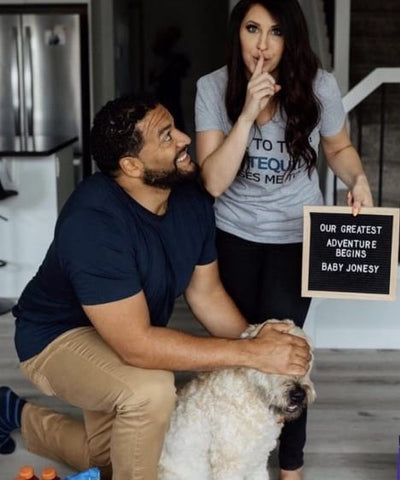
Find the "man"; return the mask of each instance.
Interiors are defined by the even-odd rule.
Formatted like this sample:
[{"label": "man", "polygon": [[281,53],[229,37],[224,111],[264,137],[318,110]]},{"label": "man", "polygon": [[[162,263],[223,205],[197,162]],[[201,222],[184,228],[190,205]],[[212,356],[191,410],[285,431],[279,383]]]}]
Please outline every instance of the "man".
[{"label": "man", "polygon": [[[254,340],[236,340],[248,324],[221,286],[214,247],[214,220],[210,201],[193,180],[197,169],[186,150],[191,140],[176,128],[169,112],[161,105],[150,101],[122,98],[108,103],[95,117],[92,133],[93,157],[100,171],[81,183],[63,208],[56,226],[54,240],[38,273],[26,287],[14,311],[16,318],[16,346],[23,372],[44,394],[53,395],[83,410],[83,423],[31,403],[26,403],[5,386],[0,391],[0,450],[8,454],[15,448],[9,433],[22,425],[22,435],[29,451],[64,462],[80,470],[96,465],[101,469],[103,478],[118,480],[155,480],[163,439],[175,401],[174,370],[202,370],[241,366],[279,373],[302,374],[308,369],[309,352],[304,340],[288,335],[284,327],[265,327]],[[197,337],[166,327],[176,299],[182,292],[193,313],[213,337]]]}]

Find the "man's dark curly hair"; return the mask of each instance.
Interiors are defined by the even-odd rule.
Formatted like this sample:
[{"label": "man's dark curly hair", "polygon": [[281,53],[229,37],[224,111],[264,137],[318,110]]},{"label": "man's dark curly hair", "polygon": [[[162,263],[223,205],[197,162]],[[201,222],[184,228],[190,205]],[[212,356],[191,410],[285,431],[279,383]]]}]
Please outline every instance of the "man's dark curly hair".
[{"label": "man's dark curly hair", "polygon": [[95,116],[91,132],[91,150],[95,163],[100,171],[110,177],[115,177],[119,169],[119,160],[125,156],[135,156],[139,153],[143,146],[143,137],[141,131],[135,126],[144,118],[148,111],[153,110],[159,103],[151,97],[145,95],[140,97],[136,96],[124,96],[108,102]]}]

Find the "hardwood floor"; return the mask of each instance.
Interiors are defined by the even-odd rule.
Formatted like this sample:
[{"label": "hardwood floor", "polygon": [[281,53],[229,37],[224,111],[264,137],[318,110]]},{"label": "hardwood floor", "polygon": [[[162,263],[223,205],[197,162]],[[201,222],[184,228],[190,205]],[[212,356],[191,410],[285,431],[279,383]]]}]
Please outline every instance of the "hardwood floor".
[{"label": "hardwood floor", "polygon": [[396,478],[396,464],[398,441],[400,430],[400,415],[399,408],[400,386],[399,375],[400,353],[392,351],[358,350],[317,350],[313,377],[318,397],[316,403],[309,409],[309,419],[308,440],[306,452],[307,478],[314,480],[320,479],[363,480],[387,480]]},{"label": "hardwood floor", "polygon": [[[396,478],[397,449],[400,431],[400,352],[392,350],[324,350],[315,351],[315,364],[312,376],[315,384],[318,398],[309,411],[308,438],[306,450],[305,480],[391,480]],[[0,384],[10,385],[19,394],[34,402],[38,402],[75,416],[80,415],[77,411],[52,398],[45,397],[24,379],[18,368],[18,363],[13,345],[13,320],[10,314],[0,316]],[[8,480],[15,477],[19,466],[31,463],[39,473],[44,466],[55,465],[61,477],[75,472],[63,465],[32,455],[23,448],[20,435],[16,432],[17,448],[15,454],[0,457],[0,480]],[[204,334],[203,330],[192,318],[182,301],[178,301],[170,326],[198,334]],[[276,456],[271,459],[271,480],[276,480]],[[181,372],[177,377],[178,383],[186,380],[191,374]]]}]

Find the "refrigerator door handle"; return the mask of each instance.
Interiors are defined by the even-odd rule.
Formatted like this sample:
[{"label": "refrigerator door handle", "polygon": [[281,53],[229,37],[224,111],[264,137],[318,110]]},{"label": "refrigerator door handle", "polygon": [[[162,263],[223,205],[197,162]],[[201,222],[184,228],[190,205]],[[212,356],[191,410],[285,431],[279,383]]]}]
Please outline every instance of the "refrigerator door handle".
[{"label": "refrigerator door handle", "polygon": [[28,25],[25,28],[25,37],[26,41],[25,48],[25,83],[26,95],[25,99],[26,103],[26,119],[27,125],[26,131],[28,136],[33,136],[33,123],[34,101],[33,91],[34,87],[33,82],[33,69],[32,56],[31,29]]},{"label": "refrigerator door handle", "polygon": [[12,27],[12,32],[15,45],[15,60],[16,58],[15,67],[11,70],[13,88],[12,95],[13,96],[12,100],[14,113],[15,127],[15,134],[18,136],[22,136],[23,128],[23,116],[21,111],[23,107],[23,89],[22,78],[23,74],[21,57],[20,52],[20,48],[18,34],[18,28],[15,26]]}]

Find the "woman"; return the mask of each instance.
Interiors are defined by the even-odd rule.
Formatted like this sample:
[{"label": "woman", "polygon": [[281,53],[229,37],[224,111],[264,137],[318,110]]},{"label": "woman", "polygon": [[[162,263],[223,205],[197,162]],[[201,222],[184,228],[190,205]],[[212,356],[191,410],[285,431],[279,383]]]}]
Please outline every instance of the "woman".
[{"label": "woman", "polygon": [[[301,297],[302,221],[303,205],[318,205],[323,203],[316,166],[319,143],[333,172],[349,187],[348,202],[355,216],[362,206],[373,206],[370,189],[358,155],[352,145],[345,127],[345,115],[338,86],[333,76],[319,68],[319,63],[310,46],[306,22],[297,0],[241,0],[232,11],[229,27],[228,65],[199,79],[196,101],[197,154],[206,188],[216,199],[217,243],[221,276],[226,288],[249,321],[255,324],[269,318],[291,318],[302,327],[311,301]],[[305,415],[297,421],[284,426],[280,443],[280,479],[301,479],[306,419]]]}]

